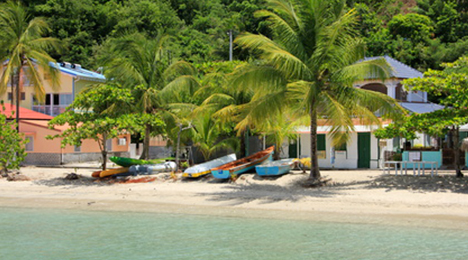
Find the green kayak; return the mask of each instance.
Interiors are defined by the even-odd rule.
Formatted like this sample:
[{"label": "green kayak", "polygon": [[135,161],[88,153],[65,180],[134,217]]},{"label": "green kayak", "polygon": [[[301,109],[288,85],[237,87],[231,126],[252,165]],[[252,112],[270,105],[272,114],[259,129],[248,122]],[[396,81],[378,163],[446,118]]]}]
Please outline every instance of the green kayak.
[{"label": "green kayak", "polygon": [[133,165],[155,164],[161,163],[166,161],[167,160],[174,160],[174,158],[170,157],[157,159],[145,160],[122,157],[112,156],[109,159],[116,164],[123,167],[129,167]]}]

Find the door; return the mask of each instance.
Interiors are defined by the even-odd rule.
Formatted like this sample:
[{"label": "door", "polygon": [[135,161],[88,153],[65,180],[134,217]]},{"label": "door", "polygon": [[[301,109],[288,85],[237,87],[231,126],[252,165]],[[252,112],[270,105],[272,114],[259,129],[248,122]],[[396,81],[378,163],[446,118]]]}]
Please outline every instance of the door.
[{"label": "door", "polygon": [[371,153],[370,148],[370,133],[358,133],[358,168],[370,168]]},{"label": "door", "polygon": [[297,140],[293,139],[290,139],[289,141],[289,145],[288,149],[289,153],[289,158],[298,158],[298,152],[297,154],[298,146]]}]

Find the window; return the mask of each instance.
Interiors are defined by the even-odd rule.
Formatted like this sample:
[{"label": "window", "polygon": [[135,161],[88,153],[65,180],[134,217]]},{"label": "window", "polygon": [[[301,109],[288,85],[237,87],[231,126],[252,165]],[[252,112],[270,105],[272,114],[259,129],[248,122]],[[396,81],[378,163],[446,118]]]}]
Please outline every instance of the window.
[{"label": "window", "polygon": [[342,143],[344,144],[339,145],[338,144],[335,148],[336,151],[346,151],[347,149],[347,145],[346,143]]},{"label": "window", "polygon": [[74,152],[81,152],[81,145],[77,146],[76,144],[74,147]]},{"label": "window", "polygon": [[26,136],[26,138],[25,138],[27,141],[25,148],[26,151],[33,151],[34,149],[34,140],[33,136]]},{"label": "window", "polygon": [[317,150],[320,151],[325,151],[326,149],[326,138],[325,134],[318,134],[317,137]]},{"label": "window", "polygon": [[118,141],[118,145],[121,146],[125,146],[126,144],[127,139],[125,138],[119,138]]},{"label": "window", "polygon": [[59,99],[59,101],[60,105],[67,106],[71,104],[73,100],[73,95],[71,94],[60,94]]},{"label": "window", "polygon": [[[11,92],[8,92],[8,100],[12,100],[12,96],[13,96]],[[21,100],[25,100],[25,92],[21,92]]]}]

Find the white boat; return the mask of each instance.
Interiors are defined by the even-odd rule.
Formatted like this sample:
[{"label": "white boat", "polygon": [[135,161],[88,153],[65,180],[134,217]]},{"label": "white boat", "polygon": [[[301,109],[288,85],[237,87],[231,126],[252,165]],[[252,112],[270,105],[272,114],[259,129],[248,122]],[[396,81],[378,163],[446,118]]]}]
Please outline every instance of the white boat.
[{"label": "white boat", "polygon": [[149,175],[158,173],[163,172],[171,172],[175,171],[176,167],[176,163],[171,161],[158,164],[137,165],[134,165],[130,167],[128,171],[129,175]]},{"label": "white boat", "polygon": [[191,178],[197,178],[207,174],[211,173],[211,169],[215,168],[234,161],[237,159],[235,153],[222,157],[200,164],[187,168],[184,172],[182,176],[182,177]]},{"label": "white boat", "polygon": [[289,173],[289,172],[293,167],[296,162],[296,159],[284,159],[280,160],[274,161],[269,161],[255,167],[256,171],[259,176],[278,176]]}]

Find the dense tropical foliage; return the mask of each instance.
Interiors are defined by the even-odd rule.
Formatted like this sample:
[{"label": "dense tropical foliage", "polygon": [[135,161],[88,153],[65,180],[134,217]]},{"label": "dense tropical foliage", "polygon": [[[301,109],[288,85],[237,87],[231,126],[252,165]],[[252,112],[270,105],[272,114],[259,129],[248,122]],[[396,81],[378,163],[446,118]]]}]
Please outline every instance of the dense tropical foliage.
[{"label": "dense tropical foliage", "polygon": [[[129,100],[121,100],[110,94],[106,100],[83,100],[89,92],[79,97],[66,113],[53,122],[58,124],[71,123],[75,128],[88,126],[88,130],[68,135],[67,143],[78,145],[80,140],[98,134],[99,143],[120,132],[123,126],[145,140],[145,150],[141,157],[148,158],[149,136],[163,135],[173,147],[177,143],[197,146],[206,158],[219,149],[241,147],[241,155],[247,151],[246,142],[249,133],[266,136],[269,143],[276,144],[277,154],[285,138],[292,137],[294,124],[311,125],[312,179],[321,177],[316,159],[316,129],[320,119],[332,127],[333,146],[347,142],[355,122],[379,124],[374,111],[389,112],[398,105],[386,95],[353,88],[352,83],[370,74],[383,79],[388,75],[389,67],[383,60],[377,59],[363,61],[363,57],[388,55],[422,71],[429,69],[444,69],[444,62],[453,62],[468,52],[468,2],[452,0],[240,0],[42,0],[0,1],[3,5],[0,11],[0,59],[3,73],[0,84],[0,94],[11,81],[19,90],[21,73],[29,77],[36,87],[39,101],[44,92],[41,88],[42,81],[35,77],[34,70],[22,70],[23,65],[33,68],[32,60],[42,65],[57,60],[81,64],[86,68],[102,71],[110,81],[95,91],[106,91],[113,88]],[[420,88],[430,93],[432,101],[443,101],[450,94]],[[234,61],[228,61],[230,47],[228,31],[234,34]],[[412,129],[402,127],[397,134],[412,137]],[[138,123],[131,116],[122,121],[111,121],[124,115],[138,115]],[[75,113],[75,109],[86,110],[97,105],[93,113]],[[60,53],[56,39],[60,40],[68,50]],[[100,119],[107,128],[92,128]],[[52,66],[42,66],[52,75],[56,72]],[[130,128],[129,121],[142,127]],[[124,102],[118,110],[115,106],[117,102]],[[461,83],[453,84],[455,91]],[[16,18],[10,17],[15,12]]]}]

